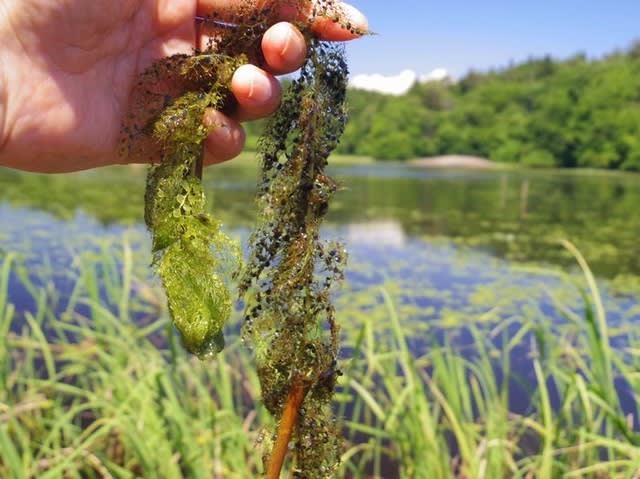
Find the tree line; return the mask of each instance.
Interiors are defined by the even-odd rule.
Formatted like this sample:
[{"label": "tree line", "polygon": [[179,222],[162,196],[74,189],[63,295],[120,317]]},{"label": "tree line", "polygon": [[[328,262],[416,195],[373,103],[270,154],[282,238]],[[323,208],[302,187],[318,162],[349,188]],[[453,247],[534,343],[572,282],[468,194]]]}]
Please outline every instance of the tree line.
[{"label": "tree line", "polygon": [[464,154],[482,156],[496,161],[542,167],[587,167],[632,170],[640,170],[640,42],[627,50],[616,52],[598,60],[589,60],[582,53],[561,62],[548,57],[534,59],[502,69],[484,73],[470,72],[458,81],[416,83],[408,93],[399,97],[357,90],[349,91],[350,119],[339,149],[339,153],[371,156],[380,159],[400,160],[417,157],[450,154]]}]

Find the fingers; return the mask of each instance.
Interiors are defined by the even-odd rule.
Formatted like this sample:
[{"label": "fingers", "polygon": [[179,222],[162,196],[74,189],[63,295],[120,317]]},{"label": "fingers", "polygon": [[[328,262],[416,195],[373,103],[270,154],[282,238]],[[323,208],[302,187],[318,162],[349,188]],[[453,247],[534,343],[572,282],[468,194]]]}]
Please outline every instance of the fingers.
[{"label": "fingers", "polygon": [[234,117],[241,121],[247,121],[252,120],[270,115],[275,112],[279,105],[281,97],[281,87],[279,82],[271,75],[253,65],[248,64],[240,67],[236,70],[232,79],[231,87],[238,104]]},{"label": "fingers", "polygon": [[368,21],[364,14],[350,4],[340,2],[338,8],[341,21],[337,22],[325,17],[317,17],[312,20],[312,27],[315,33],[323,40],[336,41],[346,41],[358,38],[368,31]]},{"label": "fingers", "polygon": [[281,87],[278,81],[271,75],[252,65],[244,65],[237,69],[232,79],[232,91],[237,100],[238,106],[232,118],[214,109],[207,110],[204,120],[205,125],[213,127],[205,143],[205,165],[214,164],[229,160],[241,153],[245,142],[245,132],[239,122],[256,119],[270,115],[277,109],[281,98]]},{"label": "fingers", "polygon": [[[314,15],[312,11],[299,9],[295,0],[253,0],[252,3],[256,12],[266,9],[279,8],[274,14],[275,19],[286,21],[298,21],[308,23],[316,34],[323,40],[336,41],[345,41],[357,38],[368,31],[368,23],[366,17],[358,10],[349,4],[338,1],[335,2],[335,13],[339,18],[338,23],[329,18],[323,17],[321,13]],[[238,0],[198,0],[197,14],[204,16],[215,15],[219,20],[234,21],[234,15],[238,10],[239,4]],[[323,3],[321,0],[316,0],[310,5]]]},{"label": "fingers", "polygon": [[244,146],[245,140],[245,134],[244,130],[238,121],[232,119],[220,112],[209,108],[205,114],[204,121],[205,125],[212,127],[211,131],[205,142],[204,146],[205,154],[204,156],[206,165],[222,162],[233,158],[240,154]]},{"label": "fingers", "polygon": [[[218,111],[210,110],[205,114],[205,123],[214,126],[205,143],[205,164],[217,163],[231,159],[238,155],[244,147],[245,133],[239,121],[248,121],[268,116],[277,110],[281,97],[281,86],[272,74],[283,74],[292,72],[300,68],[305,60],[307,48],[304,35],[288,21],[304,21],[308,23],[319,38],[332,41],[344,41],[357,38],[368,30],[367,18],[358,10],[346,3],[335,2],[339,21],[320,16],[311,19],[310,12],[300,12],[295,3],[287,0],[255,0],[251,5],[255,5],[256,11],[276,5],[279,9],[274,17],[282,21],[275,24],[266,31],[261,42],[265,70],[249,64],[239,67],[232,79],[232,91],[237,101],[237,108],[231,118]],[[198,15],[214,15],[220,20],[232,21],[239,4],[238,0],[198,0]]]},{"label": "fingers", "polygon": [[270,71],[275,74],[281,74],[293,72],[302,66],[306,55],[306,43],[304,38],[300,31],[289,23],[285,22],[280,22],[269,28],[265,33],[262,39],[261,45],[264,58],[267,66]]}]

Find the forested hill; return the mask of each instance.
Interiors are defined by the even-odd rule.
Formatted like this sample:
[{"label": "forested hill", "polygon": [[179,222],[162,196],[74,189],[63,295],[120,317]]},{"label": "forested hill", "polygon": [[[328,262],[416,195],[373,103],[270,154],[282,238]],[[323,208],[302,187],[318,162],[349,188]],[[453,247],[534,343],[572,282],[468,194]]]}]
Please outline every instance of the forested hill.
[{"label": "forested hill", "polygon": [[632,48],[595,61],[587,61],[583,55],[563,61],[555,61],[549,58],[533,60],[502,70],[481,74],[472,72],[457,82],[435,82],[416,84],[405,96],[397,97],[355,90],[349,92],[350,118],[340,149],[342,153],[372,156],[381,159],[397,159],[446,154],[467,154],[481,156],[502,162],[518,163],[535,166],[587,167],[640,170],[640,42]]}]

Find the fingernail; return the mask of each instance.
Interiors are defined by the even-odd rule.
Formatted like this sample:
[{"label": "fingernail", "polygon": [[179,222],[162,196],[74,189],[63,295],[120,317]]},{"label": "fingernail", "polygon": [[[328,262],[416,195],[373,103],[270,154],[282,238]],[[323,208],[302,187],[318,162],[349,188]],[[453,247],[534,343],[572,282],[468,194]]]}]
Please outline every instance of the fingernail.
[{"label": "fingernail", "polygon": [[289,28],[283,28],[284,32],[281,34],[282,36],[281,40],[283,45],[280,54],[281,56],[286,58],[287,54],[290,49],[291,43],[293,39],[293,35],[291,29]]},{"label": "fingernail", "polygon": [[209,135],[209,139],[213,139],[217,142],[227,142],[233,139],[232,130],[225,120],[225,118],[222,114],[215,110],[207,110],[204,117],[204,123],[210,130]]},{"label": "fingernail", "polygon": [[270,35],[272,35],[271,40],[276,42],[281,45],[280,54],[281,57],[290,61],[297,61],[300,54],[300,45],[304,45],[305,40],[302,34],[298,30],[293,28],[289,23],[281,22],[272,27]]},{"label": "fingernail", "polygon": [[244,130],[233,127],[226,122],[221,120],[221,116],[216,113],[211,114],[215,119],[211,125],[211,129],[205,144],[211,158],[215,161],[220,161],[225,159],[229,159],[239,154],[244,144]]},{"label": "fingernail", "polygon": [[352,27],[363,33],[368,31],[368,21],[365,15],[359,10],[355,7],[347,3],[342,3],[340,6],[344,19],[350,23]]},{"label": "fingernail", "polygon": [[228,125],[220,122],[216,122],[212,127],[209,136],[209,141],[212,141],[217,144],[226,144],[234,140],[231,129]]},{"label": "fingernail", "polygon": [[258,69],[254,67],[254,71],[249,74],[249,89],[247,95],[248,98],[256,102],[264,102],[268,100],[271,94],[271,84],[267,78]]}]

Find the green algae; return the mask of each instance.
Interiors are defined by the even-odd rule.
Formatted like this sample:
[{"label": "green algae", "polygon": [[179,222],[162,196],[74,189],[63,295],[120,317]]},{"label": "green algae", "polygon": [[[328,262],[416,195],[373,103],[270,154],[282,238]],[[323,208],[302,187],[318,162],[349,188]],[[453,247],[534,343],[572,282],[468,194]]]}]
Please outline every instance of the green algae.
[{"label": "green algae", "polygon": [[[149,84],[169,73],[178,74],[177,81],[188,90],[176,98],[166,95],[164,108],[153,124],[152,136],[160,149],[160,161],[150,168],[147,178],[145,197],[145,222],[152,235],[153,265],[164,286],[172,319],[181,336],[185,349],[203,359],[210,358],[224,348],[223,327],[231,312],[233,299],[224,279],[239,260],[239,248],[221,229],[221,224],[206,211],[206,202],[200,178],[195,173],[202,159],[203,143],[213,126],[206,125],[203,120],[207,108],[221,109],[229,90],[232,75],[236,68],[247,61],[245,56],[231,57],[210,52],[206,54],[176,55],[155,64],[146,72],[138,85],[138,96],[155,98],[156,92],[147,90]],[[124,134],[134,131],[143,132],[149,125],[142,126],[140,116],[133,115],[123,129]]]}]

